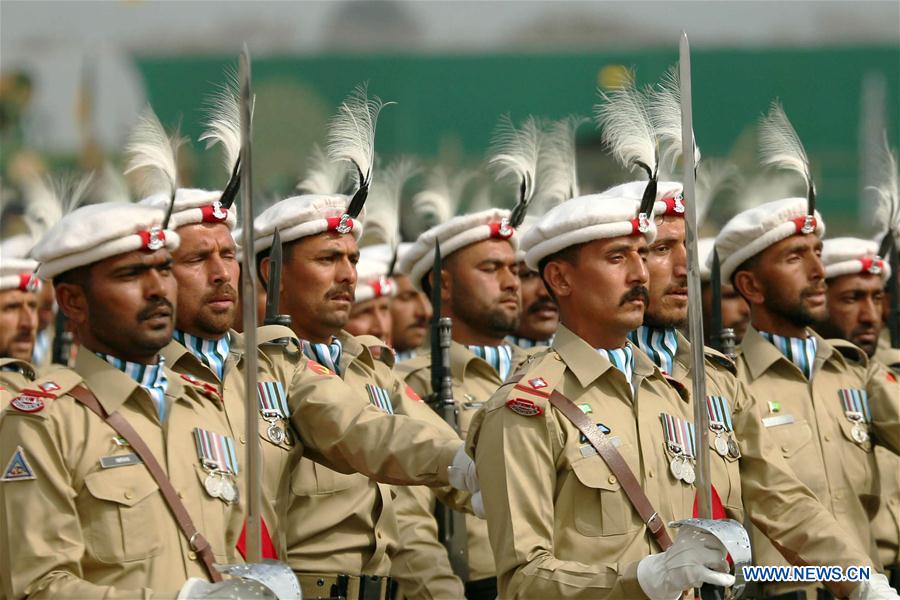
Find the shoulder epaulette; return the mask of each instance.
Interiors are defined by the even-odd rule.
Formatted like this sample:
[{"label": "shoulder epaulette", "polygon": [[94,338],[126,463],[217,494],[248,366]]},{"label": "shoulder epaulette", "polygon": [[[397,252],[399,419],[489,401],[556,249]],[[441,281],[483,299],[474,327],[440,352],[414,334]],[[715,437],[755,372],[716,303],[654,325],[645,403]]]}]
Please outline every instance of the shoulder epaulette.
[{"label": "shoulder epaulette", "polygon": [[300,348],[300,341],[291,329],[282,325],[265,325],[257,329],[257,342],[258,346],[271,345]]},{"label": "shoulder epaulette", "polygon": [[713,348],[704,345],[704,355],[707,361],[730,372],[731,374],[736,376],[737,372],[736,364],[732,359]]},{"label": "shoulder epaulette", "polygon": [[845,358],[853,362],[864,365],[868,364],[868,357],[864,351],[857,346],[850,342],[842,339],[828,339],[827,342]]}]

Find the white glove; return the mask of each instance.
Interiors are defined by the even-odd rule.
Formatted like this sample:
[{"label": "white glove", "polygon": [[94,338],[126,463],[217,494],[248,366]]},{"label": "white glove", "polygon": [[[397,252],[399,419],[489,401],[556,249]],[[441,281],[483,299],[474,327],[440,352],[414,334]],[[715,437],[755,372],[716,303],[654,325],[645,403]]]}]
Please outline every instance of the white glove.
[{"label": "white glove", "polygon": [[868,581],[863,581],[850,595],[851,600],[897,600],[900,596],[890,585],[886,576],[875,572]]},{"label": "white glove", "polygon": [[471,498],[471,505],[475,516],[482,520],[486,519],[486,514],[482,494],[480,490],[474,494]]},{"label": "white glove", "polygon": [[693,528],[681,528],[672,546],[664,552],[646,557],[639,562],[637,570],[637,579],[642,589],[651,600],[673,600],[679,598],[683,591],[708,583],[720,587],[732,587],[736,578],[728,573],[729,568],[726,558],[726,550],[718,539],[704,531]]},{"label": "white glove", "polygon": [[478,492],[480,488],[477,478],[475,463],[466,453],[464,443],[459,448],[448,470],[448,479],[451,486],[456,489],[472,493]]}]

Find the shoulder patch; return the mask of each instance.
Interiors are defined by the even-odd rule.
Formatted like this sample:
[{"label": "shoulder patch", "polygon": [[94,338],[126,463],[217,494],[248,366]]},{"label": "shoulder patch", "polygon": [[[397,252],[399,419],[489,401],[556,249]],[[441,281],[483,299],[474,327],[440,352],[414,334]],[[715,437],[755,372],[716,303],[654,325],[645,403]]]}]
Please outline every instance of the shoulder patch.
[{"label": "shoulder patch", "polygon": [[215,385],[202,381],[195,377],[189,374],[179,373],[181,378],[193,386],[203,395],[212,400],[219,402],[223,401],[222,395],[220,394],[218,389]]},{"label": "shoulder patch", "polygon": [[517,414],[527,417],[538,416],[542,415],[544,412],[543,408],[539,406],[532,400],[523,398],[513,398],[505,402],[507,407]]},{"label": "shoulder patch", "polygon": [[410,385],[404,383],[405,387],[405,392],[408,398],[414,401],[419,402],[423,401],[421,397],[416,393]]},{"label": "shoulder patch", "polygon": [[897,379],[895,375],[890,370],[886,370],[886,380],[891,383],[897,383]]},{"label": "shoulder patch", "polygon": [[321,375],[335,376],[335,373],[323,365],[309,358],[307,365],[310,370],[315,373]]},{"label": "shoulder patch", "polygon": [[10,401],[10,406],[21,412],[28,413],[37,413],[44,409],[46,405],[44,399],[56,399],[56,395],[42,390],[24,389]]},{"label": "shoulder patch", "polygon": [[36,479],[34,472],[27,460],[23,448],[18,445],[15,451],[3,472],[2,478],[0,476],[0,481],[5,482],[32,480]]}]

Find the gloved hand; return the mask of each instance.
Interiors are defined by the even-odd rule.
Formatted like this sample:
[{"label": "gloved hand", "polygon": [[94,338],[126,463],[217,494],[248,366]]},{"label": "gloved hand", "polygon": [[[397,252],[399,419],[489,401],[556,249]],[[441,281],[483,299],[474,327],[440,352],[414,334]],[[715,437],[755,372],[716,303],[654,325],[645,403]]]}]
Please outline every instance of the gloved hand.
[{"label": "gloved hand", "polygon": [[482,494],[480,491],[474,494],[471,498],[471,503],[474,515],[482,520],[486,519],[486,513],[484,508],[484,504]]},{"label": "gloved hand", "polygon": [[900,599],[900,595],[890,585],[886,576],[878,573],[873,573],[871,578],[867,581],[863,581],[850,595],[850,600],[896,600]]},{"label": "gloved hand", "polygon": [[456,489],[472,493],[478,492],[480,488],[477,478],[476,470],[474,461],[465,453],[465,445],[461,444],[450,466],[448,476],[449,484]]},{"label": "gloved hand", "polygon": [[731,587],[735,580],[733,575],[728,574],[729,568],[726,558],[726,551],[719,540],[707,532],[693,528],[681,528],[672,546],[664,552],[646,557],[639,562],[637,570],[637,579],[642,589],[651,600],[675,600],[686,590],[707,583],[721,587]]}]

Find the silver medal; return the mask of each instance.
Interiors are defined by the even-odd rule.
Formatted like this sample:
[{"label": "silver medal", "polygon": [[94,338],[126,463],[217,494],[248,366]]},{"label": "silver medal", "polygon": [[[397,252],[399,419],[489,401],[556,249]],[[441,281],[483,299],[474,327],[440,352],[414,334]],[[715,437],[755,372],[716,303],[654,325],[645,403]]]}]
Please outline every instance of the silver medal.
[{"label": "silver medal", "polygon": [[851,431],[851,436],[857,443],[862,444],[866,443],[869,439],[869,435],[867,431],[864,426],[857,422],[854,425]]},{"label": "silver medal", "polygon": [[729,451],[729,447],[728,443],[725,438],[721,433],[717,431],[714,442],[715,448],[718,453],[723,457],[727,455]]},{"label": "silver medal", "polygon": [[675,479],[680,480],[682,479],[682,472],[683,468],[680,455],[678,456],[674,456],[670,461],[670,470]]},{"label": "silver medal", "polygon": [[277,445],[281,445],[285,440],[285,434],[283,430],[278,426],[276,422],[270,422],[267,431],[267,436],[271,442]]},{"label": "silver medal", "polygon": [[214,473],[209,473],[204,481],[204,487],[209,495],[215,498],[220,498],[222,493],[222,480]]},{"label": "silver medal", "polygon": [[237,490],[235,484],[230,480],[223,477],[221,481],[222,481],[222,493],[221,497],[225,502],[230,504],[236,499],[237,495]]},{"label": "silver medal", "polygon": [[686,459],[682,471],[682,480],[689,485],[693,484],[696,478],[696,474],[693,465]]},{"label": "silver medal", "polygon": [[728,448],[728,453],[732,458],[736,459],[740,457],[739,447],[733,437],[729,437],[727,444]]}]

